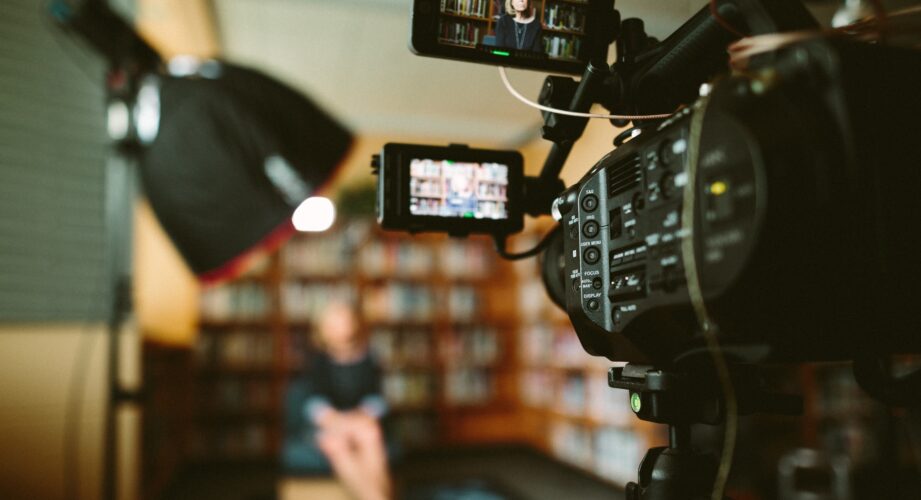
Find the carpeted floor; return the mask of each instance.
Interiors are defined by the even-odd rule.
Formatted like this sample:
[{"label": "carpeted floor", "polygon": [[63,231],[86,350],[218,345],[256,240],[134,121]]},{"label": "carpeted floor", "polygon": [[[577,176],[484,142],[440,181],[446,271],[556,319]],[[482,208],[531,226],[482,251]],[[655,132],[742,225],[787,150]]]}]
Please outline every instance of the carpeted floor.
[{"label": "carpeted floor", "polygon": [[[394,477],[402,500],[554,500],[576,498],[583,500],[618,500],[623,498],[623,493],[615,487],[528,449],[515,447],[435,451],[409,455],[394,467]],[[276,487],[279,477],[277,468],[271,464],[234,464],[201,466],[187,469],[162,496],[163,500],[276,500]]]}]

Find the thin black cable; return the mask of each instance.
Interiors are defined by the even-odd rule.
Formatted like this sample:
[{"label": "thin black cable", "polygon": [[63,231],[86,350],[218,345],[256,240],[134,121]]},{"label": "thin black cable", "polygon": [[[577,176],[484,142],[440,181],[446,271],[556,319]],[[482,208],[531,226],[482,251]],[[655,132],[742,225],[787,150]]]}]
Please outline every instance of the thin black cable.
[{"label": "thin black cable", "polygon": [[507,253],[505,235],[494,235],[495,248],[498,255],[507,260],[519,260],[535,256],[547,248],[552,240],[554,235],[559,230],[556,228],[547,233],[537,245],[531,249],[520,253]]}]

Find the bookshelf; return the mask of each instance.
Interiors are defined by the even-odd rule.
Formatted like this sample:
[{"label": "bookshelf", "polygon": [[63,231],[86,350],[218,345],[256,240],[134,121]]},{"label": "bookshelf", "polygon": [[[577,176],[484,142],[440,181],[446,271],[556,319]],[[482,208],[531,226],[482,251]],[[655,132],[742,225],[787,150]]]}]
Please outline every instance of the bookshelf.
[{"label": "bookshelf", "polygon": [[203,290],[202,295],[200,333],[192,351],[192,428],[187,453],[192,462],[268,460],[277,455],[280,436],[282,394],[280,390],[283,377],[278,364],[283,331],[279,319],[280,305],[276,291],[278,279],[278,256],[264,258],[246,275],[231,283]]},{"label": "bookshelf", "polygon": [[[605,359],[591,356],[584,351],[565,313],[550,301],[542,284],[537,262],[530,260],[516,263],[518,302],[521,318],[518,334],[519,393],[523,421],[528,428],[529,442],[555,458],[620,486],[635,480],[638,466],[648,448],[665,444],[668,440],[663,427],[638,420],[630,409],[627,392],[608,388],[607,372],[614,364]],[[514,242],[517,251],[532,247],[550,227],[542,226],[530,228]]]},{"label": "bookshelf", "polygon": [[[495,37],[495,26],[505,9],[504,0],[442,0],[440,7],[441,17],[439,40],[444,44],[473,48],[481,44],[488,44],[488,37]],[[542,40],[544,51],[551,59],[576,60],[581,50],[585,33],[585,11],[588,2],[579,0],[533,0],[532,3],[542,27]]]},{"label": "bookshelf", "polygon": [[[496,426],[513,428],[516,369],[508,364],[513,359],[515,312],[494,303],[498,297],[515,295],[507,264],[498,261],[487,238],[456,240],[435,236],[409,236],[382,232],[369,220],[352,220],[325,234],[296,236],[254,271],[234,282],[203,291],[200,336],[193,350],[194,412],[190,455],[194,461],[228,461],[272,459],[277,455],[282,434],[285,385],[302,370],[311,345],[312,321],[333,298],[357,299],[362,325],[371,335],[371,346],[383,366],[383,392],[392,408],[390,420],[404,448],[496,439],[505,434]],[[496,429],[485,434],[476,431],[484,426]]]},{"label": "bookshelf", "polygon": [[586,25],[585,10],[587,2],[568,0],[545,0],[542,5],[541,12],[541,19],[543,34],[544,50],[552,59],[577,60],[582,47]]}]

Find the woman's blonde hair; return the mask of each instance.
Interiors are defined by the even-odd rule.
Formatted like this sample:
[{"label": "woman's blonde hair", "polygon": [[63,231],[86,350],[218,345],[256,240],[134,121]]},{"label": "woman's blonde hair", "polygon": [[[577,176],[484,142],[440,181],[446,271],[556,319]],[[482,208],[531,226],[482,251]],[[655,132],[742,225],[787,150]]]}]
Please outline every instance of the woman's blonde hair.
[{"label": "woman's blonde hair", "polygon": [[329,315],[338,313],[340,314],[344,313],[350,316],[350,320],[354,322],[353,326],[357,329],[353,333],[363,340],[367,340],[367,336],[363,330],[359,328],[360,316],[359,310],[355,302],[346,298],[334,297],[324,303],[318,310],[315,316],[311,318],[309,336],[314,348],[325,349],[327,345],[324,335],[324,321],[328,320]]},{"label": "woman's blonde hair", "polygon": [[[505,0],[505,9],[507,14],[514,17],[516,14],[516,12],[512,6],[512,0]],[[527,2],[528,9],[533,9],[531,0],[526,0]]]}]

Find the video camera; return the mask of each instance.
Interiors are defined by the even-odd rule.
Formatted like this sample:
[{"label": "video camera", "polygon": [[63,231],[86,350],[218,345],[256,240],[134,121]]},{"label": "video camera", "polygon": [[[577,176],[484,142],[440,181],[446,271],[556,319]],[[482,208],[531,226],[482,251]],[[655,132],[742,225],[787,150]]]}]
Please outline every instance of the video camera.
[{"label": "video camera", "polygon": [[[663,43],[655,43],[637,30],[637,19],[619,22],[618,61],[609,69],[592,58],[580,88],[562,91],[564,78],[549,76],[545,91],[542,102],[575,101],[583,109],[598,101],[616,112],[644,114],[682,109],[666,120],[634,120],[633,137],[600,160],[577,184],[560,193],[554,179],[567,149],[581,135],[586,119],[552,116],[544,132],[557,142],[540,178],[523,177],[520,155],[514,152],[388,144],[379,157],[378,215],[386,229],[491,234],[501,238],[521,230],[523,213],[553,213],[562,228],[551,244],[558,259],[544,259],[552,298],[565,307],[587,352],[614,360],[673,365],[702,351],[686,274],[690,258],[699,277],[699,291],[716,325],[723,350],[739,362],[852,359],[857,355],[921,351],[921,319],[912,313],[911,301],[921,290],[921,266],[912,255],[912,214],[919,208],[913,193],[920,173],[909,165],[917,135],[911,125],[921,110],[921,56],[917,51],[838,38],[816,37],[766,52],[751,60],[744,72],[728,75],[726,48],[733,36],[704,8]],[[739,0],[719,3],[723,18],[752,33],[769,33],[817,27],[799,2]],[[437,6],[418,0],[415,9],[436,18]],[[715,75],[709,95],[695,100],[697,89]],[[594,0],[586,10],[604,12]]]},{"label": "video camera", "polygon": [[[520,158],[508,152],[388,144],[374,162],[378,172],[378,219],[385,229],[492,234],[501,255],[511,258],[542,254],[543,277],[550,297],[566,311],[587,353],[633,364],[610,371],[610,386],[629,389],[639,402],[656,400],[652,414],[634,408],[640,418],[673,424],[670,450],[683,449],[689,423],[721,420],[687,411],[689,399],[716,400],[717,414],[731,413],[715,386],[712,339],[732,374],[722,377],[740,383],[735,368],[771,362],[853,360],[858,381],[872,396],[891,404],[916,405],[921,388],[921,371],[896,379],[887,374],[885,359],[894,354],[921,352],[921,321],[912,303],[921,293],[921,265],[914,238],[921,170],[914,167],[921,102],[921,52],[885,43],[885,32],[875,42],[858,39],[855,32],[822,33],[808,11],[796,0],[713,0],[661,43],[646,35],[641,19],[621,19],[611,0],[590,0],[585,8],[585,42],[576,58],[586,66],[580,81],[549,75],[539,100],[542,105],[584,113],[596,102],[614,113],[613,125],[630,127],[614,139],[616,148],[597,162],[577,184],[564,189],[557,177],[573,144],[581,135],[588,119],[545,112],[542,136],[554,143],[539,177],[521,176]],[[557,71],[548,52],[494,54],[493,40],[470,38],[459,48],[436,27],[452,22],[443,2],[415,0],[413,49],[423,55]],[[640,481],[629,498],[664,498],[696,480],[677,470],[697,470],[687,458],[670,462],[651,452],[647,458],[671,486]],[[506,254],[505,237],[521,229],[523,214],[552,214],[559,224],[532,252]],[[474,209],[461,212],[427,201],[426,194],[441,198],[458,174],[451,162],[468,164],[466,178],[478,186],[467,198],[470,207],[503,207],[497,211]],[[752,398],[737,411],[795,412],[795,402]],[[745,58],[726,50],[741,34],[774,36],[749,38]],[[696,371],[711,373],[700,383],[670,383]],[[503,172],[503,199],[490,199],[497,171]],[[616,63],[607,65],[607,45],[617,40]],[[692,386],[696,396],[666,399]],[[423,180],[412,166],[421,161],[428,166]],[[482,175],[486,165],[505,167]]]}]

